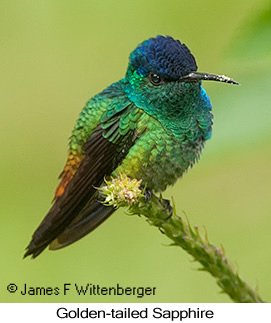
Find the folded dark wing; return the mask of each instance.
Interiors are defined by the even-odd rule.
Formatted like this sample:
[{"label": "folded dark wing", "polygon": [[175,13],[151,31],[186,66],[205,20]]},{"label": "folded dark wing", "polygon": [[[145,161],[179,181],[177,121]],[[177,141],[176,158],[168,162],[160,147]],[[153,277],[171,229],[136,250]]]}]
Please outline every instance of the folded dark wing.
[{"label": "folded dark wing", "polygon": [[[124,131],[119,126],[123,117],[127,117],[129,110],[134,108],[129,105],[126,109],[114,114],[110,117],[105,117],[101,124],[95,129],[83,147],[85,152],[85,156],[73,177],[67,185],[62,195],[58,197],[50,210],[35,232],[27,249],[25,256],[31,255],[35,258],[50,243],[54,240],[71,224],[70,229],[73,225],[72,222],[86,207],[97,191],[96,188],[100,186],[106,176],[109,176],[127,154],[136,139],[136,130],[128,128]],[[100,214],[100,219],[90,219],[95,227],[111,214],[113,211],[106,210]],[[78,229],[75,237],[71,234],[69,239],[63,244],[68,245],[85,234],[80,235]],[[85,230],[90,232],[92,228],[90,226]],[[83,222],[89,214],[85,214]],[[78,226],[80,220],[75,220]]]}]

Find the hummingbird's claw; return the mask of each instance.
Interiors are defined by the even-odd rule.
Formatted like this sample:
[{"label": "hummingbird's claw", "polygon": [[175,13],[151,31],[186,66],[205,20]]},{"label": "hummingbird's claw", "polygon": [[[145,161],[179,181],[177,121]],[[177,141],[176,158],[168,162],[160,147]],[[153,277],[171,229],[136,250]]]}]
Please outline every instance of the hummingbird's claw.
[{"label": "hummingbird's claw", "polygon": [[147,205],[149,202],[152,196],[152,191],[151,190],[146,188],[144,191],[144,197],[146,201],[145,205]]},{"label": "hummingbird's claw", "polygon": [[173,212],[173,208],[170,202],[170,200],[165,199],[161,199],[161,203],[163,204],[165,211],[169,213],[169,216],[164,219],[167,220],[172,216]]}]

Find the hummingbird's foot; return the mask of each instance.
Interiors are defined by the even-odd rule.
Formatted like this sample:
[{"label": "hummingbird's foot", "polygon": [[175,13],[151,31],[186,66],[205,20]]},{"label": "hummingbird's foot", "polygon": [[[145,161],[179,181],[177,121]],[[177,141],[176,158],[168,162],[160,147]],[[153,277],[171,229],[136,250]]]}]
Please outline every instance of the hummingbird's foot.
[{"label": "hummingbird's foot", "polygon": [[170,202],[170,200],[165,199],[161,199],[161,202],[164,207],[165,211],[169,213],[169,216],[166,218],[164,219],[166,220],[170,218],[172,216],[173,212],[173,208]]},{"label": "hummingbird's foot", "polygon": [[152,196],[152,191],[146,188],[144,191],[144,197],[146,201],[145,205],[147,205],[150,200]]}]

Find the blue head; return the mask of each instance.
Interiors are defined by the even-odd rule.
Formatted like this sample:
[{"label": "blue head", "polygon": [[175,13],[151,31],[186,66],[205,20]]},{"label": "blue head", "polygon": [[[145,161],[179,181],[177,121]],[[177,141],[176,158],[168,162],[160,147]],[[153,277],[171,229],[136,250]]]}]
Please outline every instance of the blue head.
[{"label": "blue head", "polygon": [[175,40],[171,37],[158,36],[145,41],[136,48],[130,55],[130,68],[138,70],[139,74],[146,75],[151,72],[155,73],[161,77],[170,80],[177,80],[193,71],[197,71],[197,67],[195,59],[188,48],[178,40]]},{"label": "blue head", "polygon": [[194,57],[185,44],[168,36],[158,36],[143,42],[131,53],[126,77],[128,81],[126,91],[129,98],[148,113],[152,115],[158,115],[165,119],[169,119],[176,118],[195,113],[204,106],[210,107],[210,102],[205,92],[201,87],[201,80],[213,80],[231,83],[236,83],[232,79],[222,76],[211,74],[197,72],[197,65]]}]

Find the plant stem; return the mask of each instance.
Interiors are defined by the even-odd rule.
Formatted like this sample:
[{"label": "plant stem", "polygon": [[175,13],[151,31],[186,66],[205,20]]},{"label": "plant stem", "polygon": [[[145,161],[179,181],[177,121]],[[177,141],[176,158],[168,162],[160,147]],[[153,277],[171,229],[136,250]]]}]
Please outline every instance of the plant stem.
[{"label": "plant stem", "polygon": [[200,270],[209,272],[216,280],[218,285],[222,288],[223,292],[227,293],[234,302],[249,303],[264,302],[254,289],[241,279],[236,271],[226,257],[223,250],[209,243],[207,236],[203,237],[200,234],[198,229],[196,226],[194,229],[190,226],[189,222],[176,215],[175,207],[173,204],[173,213],[166,200],[165,200],[152,194],[152,195],[149,201],[139,202],[129,207],[130,213],[144,215],[149,223],[154,226],[158,227],[160,231],[173,241],[173,245],[181,247],[203,266]]},{"label": "plant stem", "polygon": [[110,180],[105,180],[105,186],[99,188],[100,193],[105,205],[117,207],[128,207],[130,214],[144,215],[150,224],[159,228],[159,230],[172,240],[172,245],[181,247],[203,266],[199,270],[209,272],[216,280],[222,291],[228,294],[233,301],[241,303],[259,303],[264,302],[254,289],[241,279],[234,268],[226,257],[223,249],[216,247],[208,242],[207,234],[203,237],[199,232],[197,227],[192,228],[187,220],[183,219],[177,215],[174,203],[172,208],[169,201],[155,195],[146,190],[145,192],[140,188],[141,180],[132,179],[123,174],[118,177]]}]

